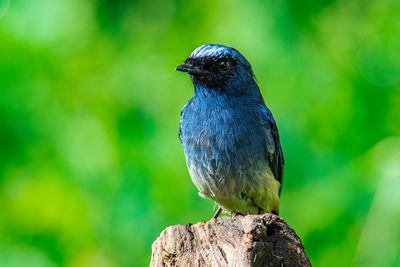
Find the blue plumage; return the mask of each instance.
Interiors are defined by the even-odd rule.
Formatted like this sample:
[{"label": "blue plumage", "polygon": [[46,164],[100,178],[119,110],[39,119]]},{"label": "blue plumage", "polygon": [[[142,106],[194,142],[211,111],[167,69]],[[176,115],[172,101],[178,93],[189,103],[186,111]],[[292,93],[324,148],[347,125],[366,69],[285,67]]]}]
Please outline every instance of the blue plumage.
[{"label": "blue plumage", "polygon": [[196,49],[185,61],[185,64],[179,66],[175,69],[190,74],[195,90],[194,97],[187,102],[182,111],[179,135],[184,151],[190,175],[199,192],[200,196],[214,200],[222,209],[228,212],[236,211],[246,214],[253,214],[269,212],[279,213],[279,198],[283,174],[283,157],[277,128],[273,116],[265,104],[253,74],[251,65],[236,49],[220,45],[204,45]]}]

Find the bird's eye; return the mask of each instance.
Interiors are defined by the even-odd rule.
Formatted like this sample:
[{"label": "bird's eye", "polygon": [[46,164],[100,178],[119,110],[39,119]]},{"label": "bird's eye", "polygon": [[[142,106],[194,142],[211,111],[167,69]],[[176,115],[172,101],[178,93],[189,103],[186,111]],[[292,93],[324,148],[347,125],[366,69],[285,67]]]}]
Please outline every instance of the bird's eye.
[{"label": "bird's eye", "polygon": [[224,61],[220,61],[218,65],[219,70],[223,72],[224,72],[228,71],[231,67],[231,62],[228,60],[222,60]]}]

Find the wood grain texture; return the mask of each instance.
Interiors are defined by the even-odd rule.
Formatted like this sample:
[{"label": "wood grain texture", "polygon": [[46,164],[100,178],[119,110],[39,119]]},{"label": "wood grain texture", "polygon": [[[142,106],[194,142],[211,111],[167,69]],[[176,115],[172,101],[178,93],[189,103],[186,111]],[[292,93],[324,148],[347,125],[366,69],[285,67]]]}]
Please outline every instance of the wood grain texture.
[{"label": "wood grain texture", "polygon": [[185,226],[179,225],[172,226],[165,229],[157,240],[152,244],[153,252],[150,266],[311,266],[300,239],[289,225],[285,223],[283,219],[273,214],[265,214],[261,215],[256,215],[238,216],[231,218],[226,216],[208,221],[204,223],[190,224]]}]

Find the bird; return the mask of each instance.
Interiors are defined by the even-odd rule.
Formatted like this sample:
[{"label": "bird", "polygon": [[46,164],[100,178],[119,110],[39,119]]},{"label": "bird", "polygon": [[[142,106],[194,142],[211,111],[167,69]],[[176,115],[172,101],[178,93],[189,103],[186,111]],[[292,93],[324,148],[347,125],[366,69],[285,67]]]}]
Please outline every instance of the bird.
[{"label": "bird", "polygon": [[187,58],[182,65],[177,66],[175,70],[189,74],[194,87],[194,95],[184,106],[181,112],[181,117],[179,129],[179,138],[185,155],[187,167],[191,178],[198,190],[200,197],[213,200],[219,207],[212,218],[216,218],[223,212],[240,215],[272,213],[279,216],[280,196],[283,178],[284,159],[277,125],[271,112],[266,105],[255,78],[251,65],[243,55],[235,48],[216,44],[205,44],[195,49]]}]

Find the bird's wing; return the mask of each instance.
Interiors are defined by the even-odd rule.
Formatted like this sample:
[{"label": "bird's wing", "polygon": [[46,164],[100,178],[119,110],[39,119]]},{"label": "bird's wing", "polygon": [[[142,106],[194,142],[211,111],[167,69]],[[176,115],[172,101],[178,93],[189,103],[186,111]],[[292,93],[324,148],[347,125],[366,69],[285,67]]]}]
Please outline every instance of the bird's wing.
[{"label": "bird's wing", "polygon": [[274,175],[276,180],[281,184],[281,187],[279,193],[280,194],[282,186],[284,161],[280,140],[278,129],[272,114],[268,108],[264,104],[262,108],[263,118],[263,124],[265,129],[266,137],[266,156],[269,162],[272,171]]}]

